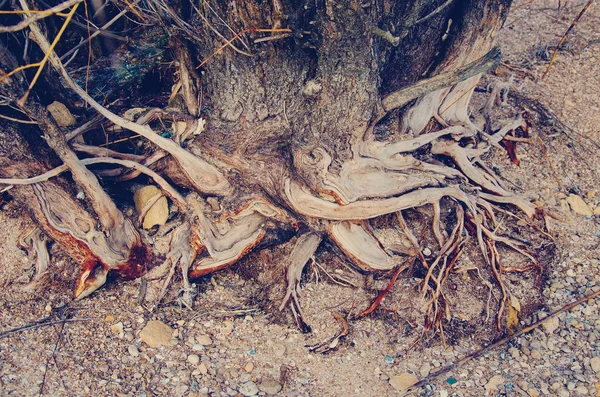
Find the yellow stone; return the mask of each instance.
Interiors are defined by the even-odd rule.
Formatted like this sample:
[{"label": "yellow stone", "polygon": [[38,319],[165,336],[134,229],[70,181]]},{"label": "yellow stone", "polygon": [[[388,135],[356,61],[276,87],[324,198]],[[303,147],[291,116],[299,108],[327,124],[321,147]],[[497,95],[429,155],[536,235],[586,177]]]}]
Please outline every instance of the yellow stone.
[{"label": "yellow stone", "polygon": [[539,397],[540,395],[540,394],[536,389],[530,388],[527,392],[530,397]]},{"label": "yellow stone", "polygon": [[[144,217],[143,226],[144,229],[149,229],[156,225],[164,225],[168,219],[169,211],[168,203],[166,197],[162,196],[153,204]],[[136,211],[139,215],[148,201],[161,192],[156,186],[148,185],[137,190],[134,195],[134,200]]]},{"label": "yellow stone", "polygon": [[401,374],[391,377],[389,381],[390,385],[395,389],[400,392],[405,391],[418,382],[418,378],[412,374],[406,373],[401,373]]},{"label": "yellow stone", "polygon": [[566,199],[572,211],[584,216],[592,216],[593,212],[580,196],[571,194]]},{"label": "yellow stone", "polygon": [[60,102],[56,101],[47,106],[48,110],[58,125],[62,127],[68,127],[73,125],[77,122],[74,117],[66,106]]},{"label": "yellow stone", "polygon": [[171,340],[173,336],[173,329],[166,324],[160,321],[152,320],[151,319],[140,333],[140,336],[143,341],[151,347],[155,347],[161,345],[168,346],[172,346]]}]

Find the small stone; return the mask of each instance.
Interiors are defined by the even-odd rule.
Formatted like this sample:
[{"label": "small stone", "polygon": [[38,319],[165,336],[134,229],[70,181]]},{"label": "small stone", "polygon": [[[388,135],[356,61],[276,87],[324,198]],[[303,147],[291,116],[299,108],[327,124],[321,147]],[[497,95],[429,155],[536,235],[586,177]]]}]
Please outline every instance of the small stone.
[{"label": "small stone", "polygon": [[143,341],[151,347],[155,347],[161,345],[168,346],[172,345],[171,341],[173,333],[173,329],[166,324],[160,321],[152,320],[148,322],[148,323],[141,332],[140,335]]},{"label": "small stone", "polygon": [[583,386],[578,386],[574,391],[580,395],[587,395],[589,393],[587,389]]},{"label": "small stone", "polygon": [[251,381],[245,383],[240,386],[239,391],[242,395],[247,396],[253,396],[257,394],[258,394],[259,390],[255,383]]},{"label": "small stone", "polygon": [[425,363],[420,367],[419,372],[419,373],[423,378],[428,376],[431,370],[431,366],[429,363]]},{"label": "small stone", "polygon": [[264,392],[268,395],[277,395],[282,388],[281,384],[279,384],[276,380],[266,377],[268,378],[263,378],[262,382],[259,386],[260,391]]},{"label": "small stone", "polygon": [[198,367],[199,372],[203,375],[206,375],[208,372],[208,370],[205,364],[204,363],[200,363]]},{"label": "small stone", "polygon": [[554,391],[555,391],[559,389],[560,387],[561,389],[562,384],[559,382],[555,382],[549,387]]},{"label": "small stone", "polygon": [[585,216],[593,216],[593,212],[580,196],[571,194],[566,199],[572,211],[576,212],[578,214]]},{"label": "small stone", "polygon": [[245,365],[244,369],[247,373],[251,373],[252,372],[254,368],[254,364],[253,363],[249,363]]},{"label": "small stone", "polygon": [[568,390],[564,388],[562,388],[558,390],[557,395],[560,397],[570,397],[570,394]]},{"label": "small stone", "polygon": [[427,248],[424,248],[422,252],[424,256],[428,257],[431,256],[432,253],[431,249]]},{"label": "small stone", "polygon": [[210,336],[208,335],[201,335],[196,338],[197,343],[203,346],[208,346],[212,345],[213,342]]},{"label": "small stone", "polygon": [[534,349],[532,350],[531,351],[531,357],[536,360],[542,359],[541,358],[541,354],[539,350],[535,349]]},{"label": "small stone", "polygon": [[277,343],[273,345],[273,351],[275,356],[277,357],[281,357],[285,355],[286,349],[284,345]]},{"label": "small stone", "polygon": [[128,347],[128,351],[131,356],[133,357],[137,357],[139,356],[139,352],[138,348],[134,345],[129,345]]},{"label": "small stone", "polygon": [[195,365],[199,364],[200,360],[200,358],[198,355],[192,354],[187,357],[187,360],[190,364]]},{"label": "small stone", "polygon": [[539,397],[540,395],[540,393],[535,389],[531,388],[527,390],[529,397]]},{"label": "small stone", "polygon": [[117,322],[119,323],[116,323],[111,326],[111,332],[112,330],[113,334],[118,335],[121,337],[125,336],[124,335],[123,327],[124,329],[124,327],[122,322]]},{"label": "small stone", "polygon": [[552,334],[559,326],[559,321],[557,317],[552,318],[552,319],[545,321],[542,325],[542,326],[548,335]]},{"label": "small stone", "polygon": [[413,385],[418,382],[418,378],[412,374],[406,373],[401,373],[401,374],[391,377],[389,381],[390,385],[395,389],[400,392],[405,391]]},{"label": "small stone", "polygon": [[76,121],[74,117],[68,108],[61,102],[56,101],[47,106],[48,110],[58,125],[62,127],[69,127],[75,125]]},{"label": "small stone", "polygon": [[448,391],[444,390],[440,390],[439,395],[441,397],[448,397],[449,394]]},{"label": "small stone", "polygon": [[487,391],[492,392],[497,391],[499,386],[504,383],[505,380],[503,376],[499,375],[496,375],[491,378],[488,381],[484,387]]},{"label": "small stone", "polygon": [[590,365],[593,371],[598,374],[599,372],[600,374],[600,356],[596,356],[590,359]]},{"label": "small stone", "polygon": [[105,321],[108,322],[110,322],[111,323],[115,321],[115,317],[112,315],[108,315],[105,317]]},{"label": "small stone", "polygon": [[[168,201],[163,194],[147,211],[143,221],[143,229],[149,229],[156,225],[164,225],[168,219],[169,213]],[[133,198],[137,214],[140,215],[148,202],[156,196],[161,194],[161,190],[153,185],[148,185],[136,190]]]}]

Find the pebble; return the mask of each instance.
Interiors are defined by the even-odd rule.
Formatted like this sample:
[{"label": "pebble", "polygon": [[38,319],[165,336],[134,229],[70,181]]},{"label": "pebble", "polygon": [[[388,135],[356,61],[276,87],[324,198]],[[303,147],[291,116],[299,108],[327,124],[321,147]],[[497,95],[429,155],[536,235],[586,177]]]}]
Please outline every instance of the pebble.
[{"label": "pebble", "polygon": [[277,395],[280,391],[282,388],[281,384],[275,380],[271,378],[267,377],[268,378],[263,378],[262,382],[259,386],[259,390],[266,393],[268,395]]},{"label": "pebble", "polygon": [[571,194],[565,199],[568,203],[571,210],[578,214],[585,216],[593,216],[594,214],[590,208],[581,197],[577,195]]},{"label": "pebble", "polygon": [[123,334],[124,336],[123,329],[124,327],[122,322],[118,322],[118,323],[111,325],[111,330],[115,335],[119,335]]},{"label": "pebble", "polygon": [[200,363],[197,369],[202,375],[206,375],[208,372],[208,370],[205,364],[204,363]]},{"label": "pebble", "polygon": [[568,390],[564,388],[562,388],[558,390],[557,395],[560,397],[570,397],[570,394]]},{"label": "pebble", "polygon": [[249,363],[245,365],[244,369],[247,373],[251,373],[252,372],[254,368],[254,364],[250,363]]},{"label": "pebble", "polygon": [[259,390],[257,386],[254,382],[250,381],[245,383],[240,386],[239,391],[242,395],[247,396],[253,396],[259,393]]},{"label": "pebble", "polygon": [[548,320],[542,324],[543,329],[545,330],[548,335],[553,334],[555,330],[559,327],[559,320],[557,317],[551,318],[553,319]]},{"label": "pebble", "polygon": [[200,358],[198,355],[192,354],[187,357],[187,360],[190,364],[195,365],[199,364],[200,360]]},{"label": "pebble", "polygon": [[213,342],[210,336],[208,335],[201,335],[197,337],[196,338],[197,343],[203,346],[208,346],[212,345]]},{"label": "pebble", "polygon": [[138,348],[134,345],[129,345],[128,347],[128,351],[131,356],[133,357],[137,357],[139,356],[139,352]]},{"label": "pebble", "polygon": [[278,357],[282,357],[285,355],[286,349],[284,345],[277,343],[276,342],[273,346],[273,351],[275,356]]},{"label": "pebble", "polygon": [[487,391],[492,392],[497,391],[499,386],[504,383],[505,379],[502,375],[496,375],[491,378],[488,381],[484,387]]},{"label": "pebble", "polygon": [[423,378],[428,376],[431,370],[431,366],[429,363],[425,363],[420,367],[419,372],[419,373]]},{"label": "pebble", "polygon": [[590,365],[593,371],[598,374],[599,372],[600,374],[600,356],[596,356],[590,359]]},{"label": "pebble", "polygon": [[412,374],[406,373],[402,373],[391,377],[389,381],[390,385],[395,389],[400,392],[407,390],[411,386],[418,382],[418,378]]},{"label": "pebble", "polygon": [[171,342],[173,333],[173,329],[166,324],[160,321],[150,320],[141,332],[140,336],[143,341],[151,347],[155,347],[161,345],[167,346],[171,346],[173,344]]},{"label": "pebble", "polygon": [[540,393],[535,389],[531,388],[527,390],[529,397],[539,397],[540,395]]}]

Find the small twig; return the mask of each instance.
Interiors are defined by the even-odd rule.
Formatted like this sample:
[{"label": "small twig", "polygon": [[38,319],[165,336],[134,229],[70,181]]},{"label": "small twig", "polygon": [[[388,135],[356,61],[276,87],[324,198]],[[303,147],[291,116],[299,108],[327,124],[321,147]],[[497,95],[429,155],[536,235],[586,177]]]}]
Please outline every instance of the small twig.
[{"label": "small twig", "polygon": [[83,0],[68,0],[47,10],[33,10],[11,11],[0,11],[0,15],[5,14],[33,14],[28,18],[27,18],[15,25],[11,26],[0,26],[0,33],[15,32],[23,29],[27,27],[31,24],[48,16],[53,15],[65,16],[65,14],[61,14],[60,12],[82,1]]},{"label": "small twig", "polygon": [[56,367],[58,368],[56,361],[56,352],[58,348],[66,325],[66,321],[63,321],[58,335],[57,340],[54,346],[53,351],[46,361],[45,367],[39,393],[39,396],[42,396],[44,391],[45,383],[47,376],[49,364],[51,359],[54,359]]},{"label": "small twig", "polygon": [[[106,157],[102,158],[90,158],[79,160],[84,165],[89,165],[102,163],[117,164],[138,170],[152,178],[170,198],[176,202],[182,212],[186,211],[187,205],[182,195],[178,192],[161,176],[154,171],[143,165],[133,161]],[[30,178],[0,178],[0,184],[15,185],[28,185],[43,182],[61,174],[69,170],[68,165],[61,165],[43,174]]]},{"label": "small twig", "polygon": [[[96,31],[88,37],[88,39],[83,42],[78,44],[59,58],[62,62],[67,58],[74,52],[82,46],[86,44],[105,30],[107,29],[119,19],[129,11],[129,9],[125,8],[108,22],[102,26],[99,30]],[[142,0],[134,0],[131,5],[134,6]]]},{"label": "small twig", "polygon": [[109,142],[105,143],[99,145],[99,147],[104,147],[119,143],[142,137],[143,136],[138,134],[136,135],[124,138]]},{"label": "small twig", "polygon": [[79,127],[70,132],[66,134],[66,140],[69,141],[89,130],[90,130],[96,126],[102,119],[102,117],[97,115]]},{"label": "small twig", "polygon": [[417,20],[411,27],[417,25],[426,21],[430,19],[439,13],[443,10],[454,1],[452,0],[448,0],[445,2],[429,14]]},{"label": "small twig", "polygon": [[45,318],[35,323],[19,327],[0,333],[0,339],[7,337],[15,333],[23,332],[24,331],[41,327],[54,325],[64,323],[71,322],[75,322],[92,321],[92,318],[77,318],[60,320],[52,321],[48,321],[48,318]]},{"label": "small twig", "polygon": [[[31,90],[35,85],[45,65],[48,61],[53,53],[54,48],[60,40],[61,37],[78,7],[81,1],[76,2],[67,16],[63,24],[57,34],[54,40],[50,45],[43,58],[40,62],[22,66],[17,68],[0,78],[0,83],[12,75],[22,70],[33,67],[39,67],[31,82],[27,90],[23,96],[18,102],[19,106],[23,107]],[[22,3],[24,11],[28,11],[25,3]]]},{"label": "small twig", "polygon": [[[190,3],[194,9],[208,27],[218,36],[223,40],[226,42],[227,38],[220,33],[217,29],[212,26],[207,17],[202,14],[199,9],[195,6],[193,2],[190,2]],[[252,54],[248,52],[239,49],[234,45],[231,43],[230,45],[233,50],[244,55],[248,56],[252,56]],[[246,45],[244,44],[242,40],[242,44]]]},{"label": "small twig", "polygon": [[283,34],[275,35],[257,39],[252,41],[256,44],[257,43],[283,39],[286,38],[294,36],[290,33],[285,33]]},{"label": "small twig", "polygon": [[23,120],[7,116],[0,114],[0,118],[2,118],[11,121],[24,124],[38,124],[37,122],[30,120]]},{"label": "small twig", "polygon": [[[380,291],[377,297],[369,307],[358,315],[359,318],[366,316],[372,313],[378,307],[385,297],[391,290],[401,272],[409,267],[410,265],[405,265],[403,266],[399,266],[392,278],[384,290]],[[414,256],[411,265],[414,263],[416,256]]]},{"label": "small twig", "polygon": [[268,33],[292,33],[291,29],[261,29],[251,28],[249,29],[245,29],[239,32],[231,39],[226,42],[209,56],[209,57],[203,60],[196,68],[197,69],[201,67],[205,64],[213,57],[222,51],[240,36],[245,33],[255,32]]},{"label": "small twig", "polygon": [[555,59],[559,50],[565,41],[568,35],[578,22],[579,20],[587,10],[594,1],[595,0],[589,0],[577,16],[573,21],[567,30],[562,37],[553,53],[549,64],[546,69],[541,78],[542,80],[545,78],[555,61]]},{"label": "small twig", "polygon": [[599,290],[564,306],[542,319],[537,321],[531,325],[526,327],[483,348],[465,356],[453,363],[437,371],[421,380],[412,386],[411,389],[415,390],[431,382],[431,381],[473,359],[477,358],[499,346],[503,345],[510,341],[539,327],[546,322],[573,308],[582,304],[585,302],[600,296],[600,290]]}]

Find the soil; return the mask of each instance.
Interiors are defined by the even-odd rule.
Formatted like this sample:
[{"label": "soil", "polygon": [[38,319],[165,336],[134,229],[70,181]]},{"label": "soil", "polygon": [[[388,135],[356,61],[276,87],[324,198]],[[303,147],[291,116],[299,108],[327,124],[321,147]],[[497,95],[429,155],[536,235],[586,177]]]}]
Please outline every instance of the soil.
[{"label": "soil", "polygon": [[[397,395],[390,378],[403,373],[413,374],[419,379],[492,341],[500,335],[494,330],[494,309],[486,320],[487,287],[472,274],[453,278],[455,290],[449,294],[453,318],[445,329],[449,347],[444,347],[438,334],[421,337],[421,319],[416,317],[419,302],[412,277],[400,277],[381,309],[370,316],[350,322],[350,333],[327,355],[311,352],[309,347],[339,334],[340,324],[333,313],[346,314],[365,309],[387,281],[357,274],[327,245],[305,273],[302,300],[305,317],[313,333],[301,334],[287,311],[279,314],[278,307],[284,292],[283,264],[268,268],[262,264],[288,253],[290,245],[274,253],[264,251],[254,254],[237,266],[197,281],[199,291],[193,311],[175,301],[177,284],[164,302],[152,312],[138,303],[141,280],[110,280],[104,288],[78,303],[70,299],[78,267],[55,249],[51,249],[52,265],[38,293],[25,292],[21,281],[32,275],[32,263],[17,246],[18,235],[32,223],[9,201],[0,210],[0,239],[3,243],[0,268],[0,396],[46,395],[59,396],[115,395],[138,396],[252,395],[254,384],[260,393],[294,396]],[[507,119],[524,111],[534,135],[540,138],[516,147],[520,165],[512,164],[505,151],[497,149],[484,160],[560,220],[550,219],[548,225],[556,248],[545,248],[541,272],[532,271],[508,276],[512,291],[522,302],[521,327],[600,286],[600,215],[582,216],[571,210],[565,198],[573,193],[583,198],[592,210],[600,207],[600,3],[592,4],[566,41],[546,79],[540,80],[555,46],[585,3],[563,1],[559,10],[556,1],[536,0],[515,4],[498,41],[505,56],[497,75],[485,77],[473,103],[475,113],[487,99],[486,84],[515,77],[507,106],[498,113]],[[599,305],[592,301],[561,317],[558,327],[535,331],[443,375],[412,395],[448,396],[517,395],[600,395],[598,366],[593,358],[600,346],[593,335],[600,335]],[[161,321],[173,328],[171,346],[150,347],[139,334],[151,319]],[[10,330],[47,319],[37,327],[6,334]],[[341,285],[340,279],[348,280],[358,288]],[[209,335],[212,343],[200,343]]]}]

